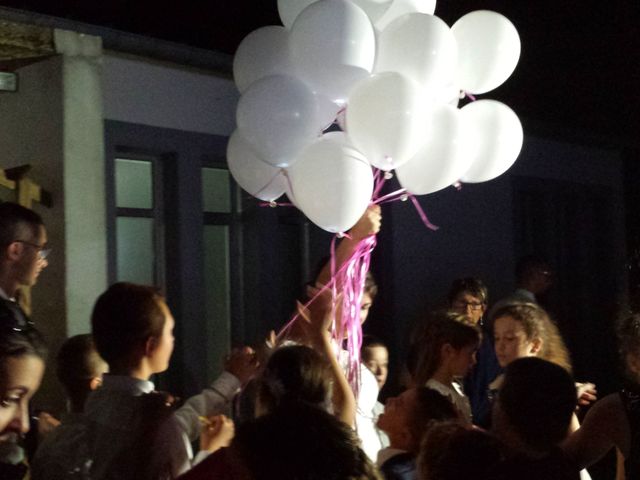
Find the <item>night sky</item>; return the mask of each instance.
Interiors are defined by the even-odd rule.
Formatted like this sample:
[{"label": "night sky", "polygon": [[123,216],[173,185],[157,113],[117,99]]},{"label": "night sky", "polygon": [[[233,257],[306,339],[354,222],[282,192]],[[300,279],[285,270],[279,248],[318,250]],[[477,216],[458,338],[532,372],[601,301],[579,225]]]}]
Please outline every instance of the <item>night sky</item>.
[{"label": "night sky", "polygon": [[[640,126],[640,0],[574,0],[440,0],[435,13],[451,25],[463,14],[479,9],[495,10],[505,15],[514,23],[521,36],[522,48],[520,63],[511,78],[496,90],[480,97],[498,99],[510,105],[520,116],[526,130],[542,130],[560,137],[576,137],[602,144],[639,147]],[[110,0],[91,2],[85,0],[27,1],[0,1],[1,5],[28,10],[132,32],[232,54],[245,34],[263,25],[280,24],[275,0],[220,0],[167,3],[144,0]]]}]

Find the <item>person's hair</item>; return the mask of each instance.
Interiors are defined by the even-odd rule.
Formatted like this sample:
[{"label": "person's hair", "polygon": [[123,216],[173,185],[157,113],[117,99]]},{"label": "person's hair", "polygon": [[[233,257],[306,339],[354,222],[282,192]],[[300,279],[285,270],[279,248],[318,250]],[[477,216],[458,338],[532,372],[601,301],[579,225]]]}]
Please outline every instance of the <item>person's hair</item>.
[{"label": "person's hair", "polygon": [[0,247],[4,247],[17,240],[30,240],[23,238],[19,238],[25,229],[30,229],[31,236],[37,236],[39,227],[44,225],[41,217],[35,212],[27,208],[11,202],[0,203]]},{"label": "person's hair", "polygon": [[89,391],[89,381],[96,377],[101,376],[103,367],[105,362],[100,356],[97,351],[91,334],[83,334],[71,337],[65,341],[59,350],[56,359],[56,374],[58,379],[65,389],[70,399],[75,403],[83,403]]},{"label": "person's hair", "polygon": [[441,347],[447,343],[457,350],[473,345],[478,346],[481,338],[481,333],[477,326],[471,324],[464,315],[446,311],[438,311],[431,314],[429,319],[425,322],[423,330],[412,347],[413,353],[410,368],[410,373],[417,385],[424,385],[432,376],[440,366],[441,358]]},{"label": "person's hair", "polygon": [[12,328],[6,328],[0,325],[0,363],[4,363],[7,358],[13,358],[25,356],[33,356],[45,361],[47,356],[47,349],[45,341],[39,331],[29,325],[23,330],[17,331]]},{"label": "person's hair", "polygon": [[328,408],[330,404],[332,378],[329,364],[320,354],[308,347],[300,345],[292,345],[278,348],[271,355],[259,378],[258,399],[262,408],[267,411],[273,411],[280,403],[303,402],[323,408]]},{"label": "person's hair", "polygon": [[374,277],[371,271],[367,271],[365,278],[363,293],[370,296],[372,301],[374,300],[378,292],[378,287]]},{"label": "person's hair", "polygon": [[640,383],[637,374],[632,374],[627,367],[627,358],[630,354],[640,356],[640,313],[636,313],[625,317],[618,322],[617,329],[618,347],[620,359],[628,378],[636,384]]},{"label": "person's hair", "polygon": [[151,337],[159,338],[162,334],[166,317],[159,303],[163,298],[156,289],[151,287],[122,282],[114,284],[98,298],[95,304],[91,318],[93,339],[98,353],[111,366],[131,366],[136,364],[139,360],[136,355],[140,348]]},{"label": "person's hair", "polygon": [[539,337],[542,341],[542,348],[536,356],[543,359],[559,365],[570,373],[572,372],[572,366],[569,352],[564,342],[557,326],[542,307],[532,303],[524,302],[513,302],[498,308],[492,315],[492,324],[500,317],[511,317],[522,325],[527,339],[529,341]]},{"label": "person's hair", "polygon": [[[378,292],[378,287],[376,283],[375,278],[370,270],[366,273],[364,286],[363,293],[369,295],[373,301]],[[310,286],[315,286],[316,280],[325,267],[331,260],[331,256],[323,256],[315,265],[315,267],[312,271],[312,280],[305,285]]]},{"label": "person's hair", "polygon": [[413,440],[413,454],[418,452],[421,440],[434,423],[449,420],[454,420],[458,418],[458,414],[456,409],[452,402],[446,397],[433,389],[422,386],[416,387],[415,406],[411,416],[411,421],[408,426]]},{"label": "person's hair", "polygon": [[238,453],[240,461],[254,480],[272,480],[277,478],[305,480],[382,480],[381,476],[361,448],[353,430],[348,426],[327,412],[317,407],[299,402],[291,402],[277,408],[270,413],[240,426],[232,442],[232,450]]},{"label": "person's hair", "polygon": [[542,257],[535,255],[528,255],[520,258],[516,264],[515,273],[516,279],[519,284],[530,278],[532,274],[541,269],[549,268],[549,263]]},{"label": "person's hair", "polygon": [[488,300],[488,289],[480,279],[472,277],[467,277],[465,278],[460,278],[453,281],[449,290],[447,297],[449,305],[452,305],[458,295],[462,293],[467,293],[479,299],[483,304],[487,304]]},{"label": "person's hair", "polygon": [[572,416],[577,402],[575,385],[572,377],[565,369],[551,362],[535,357],[519,358],[508,365],[505,370],[503,383],[498,394],[499,407],[508,421],[509,425],[526,445],[542,451],[548,451],[566,437]]},{"label": "person's hair", "polygon": [[369,334],[364,334],[362,338],[361,353],[361,358],[366,361],[366,349],[370,348],[379,347],[387,348],[386,344],[379,338]]},{"label": "person's hair", "polygon": [[487,432],[455,422],[440,422],[430,428],[423,440],[417,462],[418,478],[425,480],[465,480],[469,479],[488,480],[493,478],[493,473],[501,459],[500,442]]}]

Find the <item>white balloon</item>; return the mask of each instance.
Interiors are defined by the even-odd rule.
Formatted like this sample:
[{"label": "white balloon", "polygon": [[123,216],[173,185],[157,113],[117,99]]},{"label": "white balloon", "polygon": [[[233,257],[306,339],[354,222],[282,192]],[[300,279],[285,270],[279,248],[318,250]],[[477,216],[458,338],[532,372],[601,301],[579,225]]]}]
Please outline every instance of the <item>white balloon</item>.
[{"label": "white balloon", "polygon": [[375,37],[373,28],[365,12],[349,0],[322,0],[311,5],[298,16],[291,30],[290,43],[291,58],[296,70],[296,75],[309,85],[315,93],[322,94],[339,104],[343,104],[355,84],[368,76],[373,67],[375,56]]},{"label": "white balloon", "polygon": [[301,152],[299,160],[289,169],[289,173],[296,204],[314,224],[330,232],[344,232],[351,228],[363,214],[371,201],[373,189],[373,176],[371,167],[362,155],[332,134],[331,137],[324,136]]},{"label": "white balloon", "polygon": [[359,6],[367,15],[372,23],[373,24],[383,16],[393,3],[393,0],[352,0],[355,4]]},{"label": "white balloon", "polygon": [[328,98],[322,95],[315,95],[318,101],[320,118],[320,130],[324,130],[336,121],[338,114],[343,107],[333,102]]},{"label": "white balloon", "polygon": [[519,60],[521,48],[520,38],[515,27],[506,17],[496,12],[485,10],[480,10],[469,13],[462,17],[453,25],[452,30],[458,45],[458,54],[457,79],[462,89],[468,92],[476,94],[485,93],[496,88],[506,81],[513,72]]},{"label": "white balloon", "polygon": [[263,78],[253,83],[239,100],[236,115],[237,126],[243,136],[259,155],[268,163],[277,167],[289,167],[295,160],[295,155],[314,140],[320,133],[319,109],[316,97],[303,82],[292,76],[275,75]]},{"label": "white balloon", "polygon": [[371,164],[383,170],[392,170],[408,160],[415,155],[423,142],[428,128],[427,115],[417,87],[405,77],[397,73],[388,72],[374,75],[360,83],[352,93],[346,113],[346,131],[354,146],[364,154]]},{"label": "white balloon", "polygon": [[446,23],[436,16],[418,13],[411,13],[402,16],[393,21],[378,35],[378,54],[374,71],[378,72],[393,71],[403,74],[425,88],[439,88],[451,82],[454,77],[457,61],[457,45],[454,37]]},{"label": "white balloon", "polygon": [[236,130],[230,137],[227,148],[227,161],[230,173],[239,185],[242,188],[253,196],[265,201],[271,201],[280,197],[286,191],[286,181],[281,169],[276,168],[266,163],[258,158],[241,134]]},{"label": "white balloon", "polygon": [[318,0],[278,0],[277,4],[279,15],[283,24],[287,29],[291,29],[294,22],[297,17],[305,8]]},{"label": "white balloon", "polygon": [[393,0],[392,4],[384,14],[375,23],[375,27],[378,32],[382,32],[388,25],[396,19],[408,13],[420,13],[433,15],[436,7],[436,0]]},{"label": "white balloon", "polygon": [[461,177],[462,182],[475,183],[487,181],[497,177],[510,168],[516,160],[521,150],[523,142],[523,130],[519,118],[509,107],[500,102],[493,100],[480,100],[471,103],[462,108],[461,112],[469,126],[470,131],[476,145],[476,150],[473,155],[471,168]]},{"label": "white balloon", "polygon": [[277,74],[291,74],[293,68],[289,59],[288,32],[284,27],[276,26],[266,26],[253,31],[242,40],[235,54],[233,62],[233,73],[235,82],[240,92],[244,92],[253,82],[266,76]]},{"label": "white balloon", "polygon": [[468,136],[468,130],[465,126],[464,119],[459,110],[451,105],[443,104],[434,107],[430,124],[431,126],[426,137],[426,142],[415,156],[395,170],[400,183],[408,192],[418,195],[432,193],[447,187],[458,181],[461,177],[471,166],[470,144]]}]

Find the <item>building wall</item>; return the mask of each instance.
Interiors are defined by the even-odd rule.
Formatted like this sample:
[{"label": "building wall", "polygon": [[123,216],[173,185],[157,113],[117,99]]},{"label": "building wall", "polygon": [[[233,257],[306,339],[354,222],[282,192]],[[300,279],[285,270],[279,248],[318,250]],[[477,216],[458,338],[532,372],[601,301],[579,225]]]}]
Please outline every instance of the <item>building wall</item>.
[{"label": "building wall", "polygon": [[239,95],[232,80],[221,76],[141,59],[121,56],[109,52],[103,59],[103,79],[104,113],[105,119],[151,126],[175,129],[193,132],[229,136],[235,127],[235,109]]}]

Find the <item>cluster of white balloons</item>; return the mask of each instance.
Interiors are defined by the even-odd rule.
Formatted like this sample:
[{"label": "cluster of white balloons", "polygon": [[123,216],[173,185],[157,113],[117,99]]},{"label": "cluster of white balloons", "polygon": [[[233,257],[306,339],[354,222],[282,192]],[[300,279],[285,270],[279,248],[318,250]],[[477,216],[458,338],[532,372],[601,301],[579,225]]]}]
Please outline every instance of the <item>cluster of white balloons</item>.
[{"label": "cluster of white balloons", "polygon": [[[237,108],[237,129],[230,138],[227,155],[230,171],[241,187],[262,200],[272,201],[285,193],[315,224],[331,232],[345,232],[359,219],[371,200],[374,180],[372,166],[387,171],[394,170],[402,186],[410,193],[420,195],[435,192],[457,182],[483,182],[503,174],[515,161],[522,147],[523,133],[519,119],[509,107],[495,100],[478,100],[458,108],[461,92],[480,95],[499,86],[512,74],[520,55],[520,38],[511,21],[494,11],[478,10],[461,17],[451,28],[434,14],[436,0],[278,0],[278,10],[284,26],[267,26],[253,31],[240,44],[233,62],[234,79],[242,95]],[[343,132],[322,133],[337,120]]]}]

